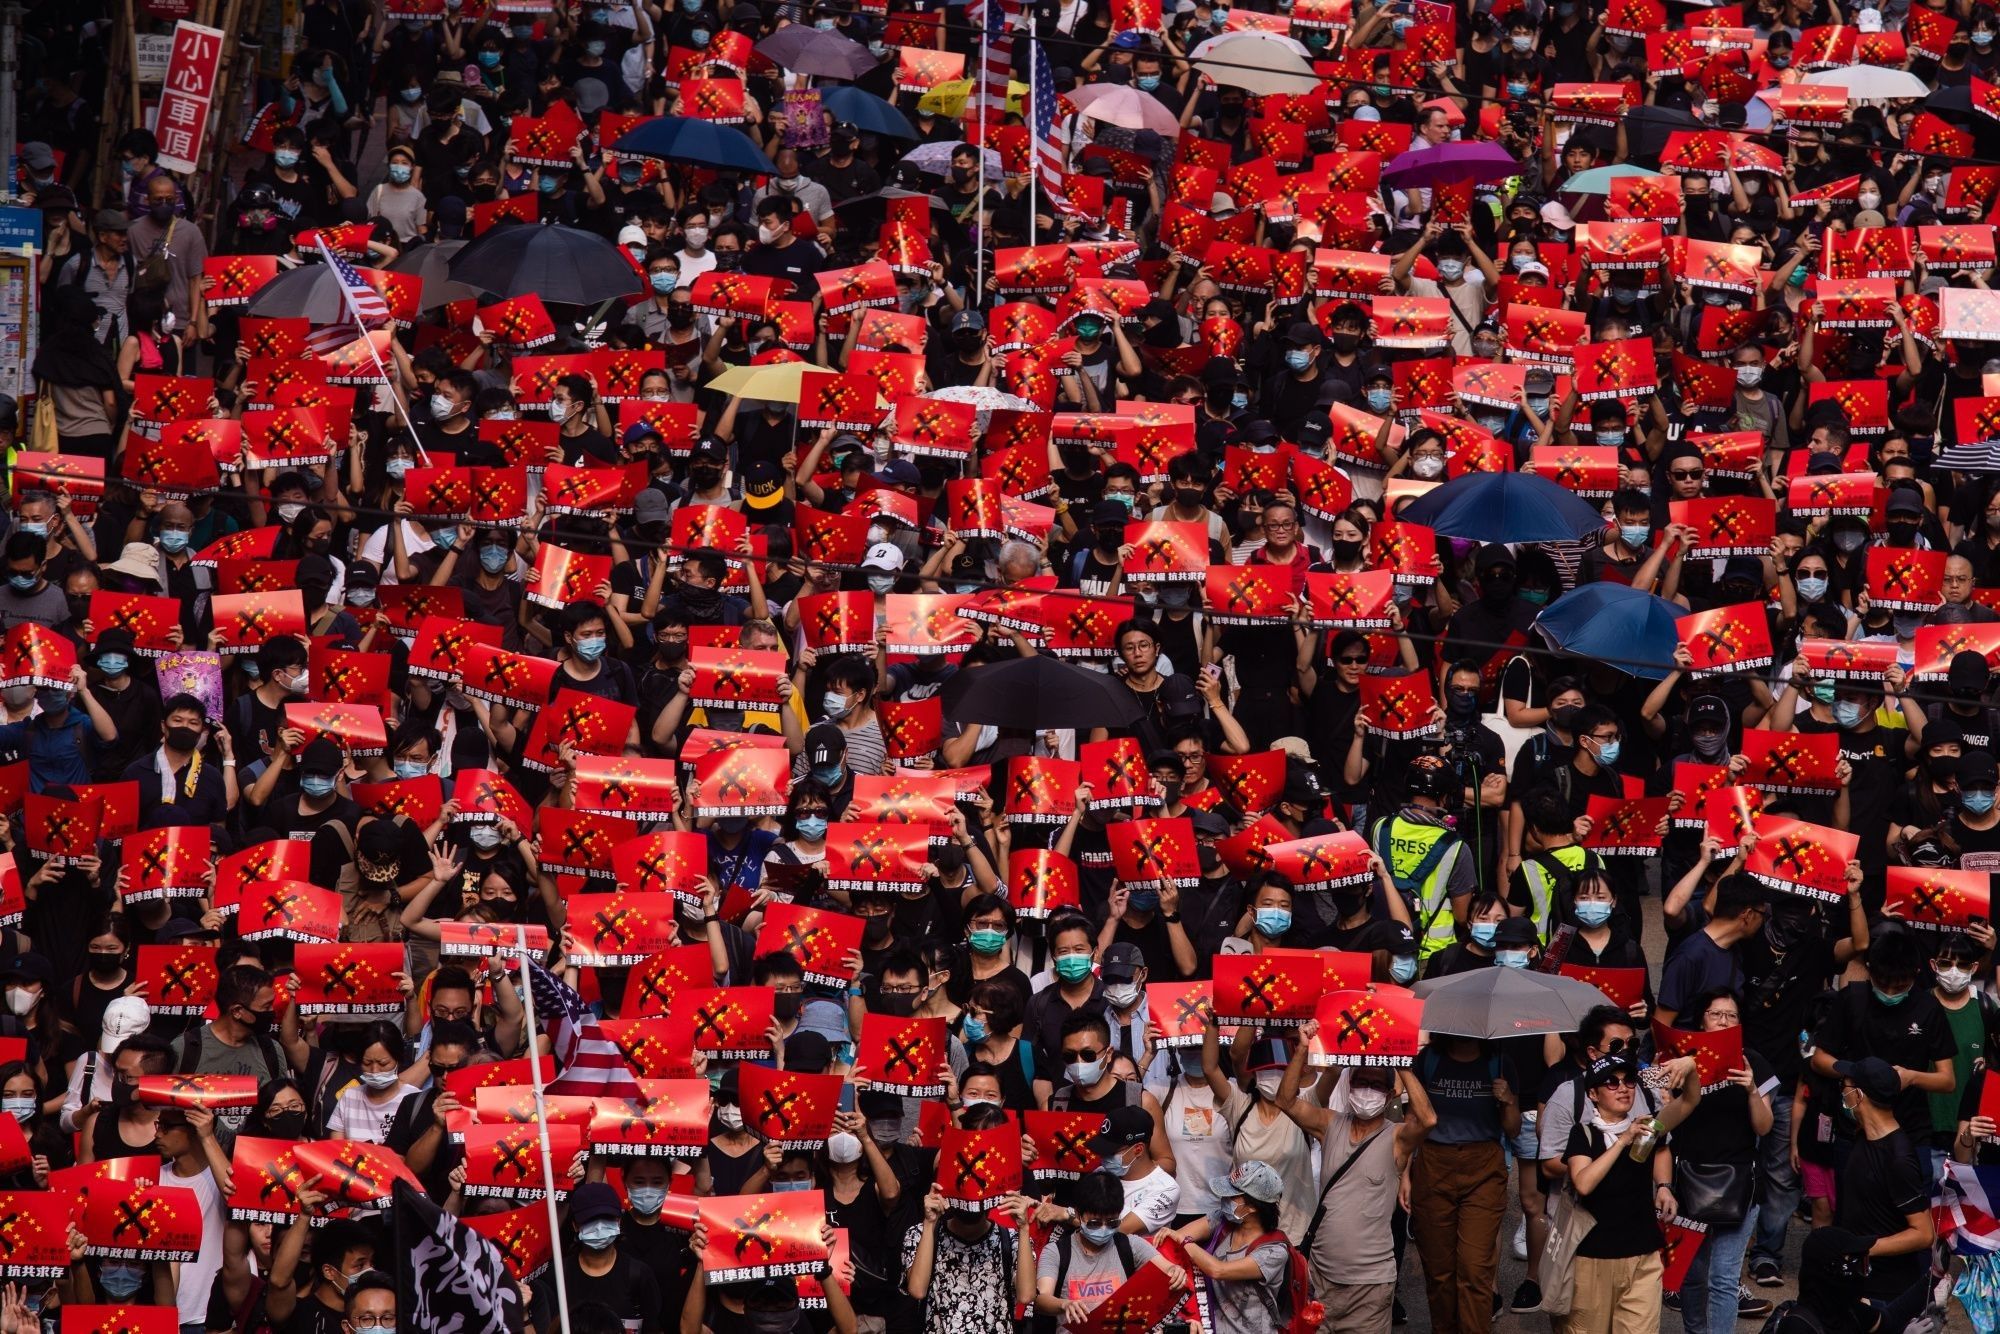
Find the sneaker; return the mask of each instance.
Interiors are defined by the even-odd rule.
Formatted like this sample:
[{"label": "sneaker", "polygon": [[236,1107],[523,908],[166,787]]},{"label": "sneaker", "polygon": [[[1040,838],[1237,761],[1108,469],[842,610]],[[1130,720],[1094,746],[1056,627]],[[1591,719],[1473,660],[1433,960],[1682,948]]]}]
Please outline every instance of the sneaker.
[{"label": "sneaker", "polygon": [[1527,1258],[1528,1252],[1527,1236],[1525,1226],[1525,1218],[1523,1218],[1512,1237],[1512,1250],[1514,1259],[1524,1262]]},{"label": "sneaker", "polygon": [[1681,1310],[1681,1297],[1679,1292],[1664,1292],[1662,1296],[1662,1304],[1665,1309],[1676,1311]]},{"label": "sneaker", "polygon": [[1532,1280],[1524,1280],[1516,1289],[1512,1297],[1511,1308],[1514,1313],[1532,1313],[1541,1310],[1542,1295],[1538,1284]]},{"label": "sneaker", "polygon": [[1408,1313],[1399,1295],[1394,1300],[1392,1318],[1392,1324],[1397,1327],[1407,1326],[1408,1322]]},{"label": "sneaker", "polygon": [[1778,1263],[1770,1258],[1761,1258],[1752,1263],[1751,1276],[1759,1287],[1782,1287],[1785,1281]]},{"label": "sneaker", "polygon": [[1771,1315],[1775,1309],[1775,1304],[1768,1299],[1756,1294],[1746,1286],[1740,1286],[1738,1294],[1738,1318],[1742,1320],[1761,1320]]}]

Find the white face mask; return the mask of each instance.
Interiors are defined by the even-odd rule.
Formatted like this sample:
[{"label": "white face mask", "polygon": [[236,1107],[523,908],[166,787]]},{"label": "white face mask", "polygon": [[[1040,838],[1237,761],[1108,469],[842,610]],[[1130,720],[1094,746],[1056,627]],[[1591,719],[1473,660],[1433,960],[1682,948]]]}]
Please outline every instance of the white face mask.
[{"label": "white face mask", "polygon": [[31,1013],[39,1002],[42,994],[38,991],[17,987],[7,987],[6,992],[7,1009],[15,1016],[25,1016]]},{"label": "white face mask", "polygon": [[1267,1100],[1274,1100],[1278,1092],[1285,1073],[1283,1070],[1267,1070],[1256,1073],[1255,1086],[1260,1096]]},{"label": "white face mask", "polygon": [[1377,1119],[1385,1113],[1388,1103],[1388,1091],[1375,1088],[1357,1088],[1349,1090],[1348,1103],[1353,1117],[1358,1120],[1367,1121]]},{"label": "white face mask", "polygon": [[686,247],[690,250],[698,250],[706,244],[709,238],[709,231],[708,227],[688,226],[684,231],[684,239]]},{"label": "white face mask", "polygon": [[1125,984],[1107,985],[1104,989],[1105,998],[1112,1006],[1122,1009],[1135,1004],[1141,991],[1135,982]]},{"label": "white face mask", "polygon": [[1973,974],[1968,970],[1957,968],[1938,968],[1935,975],[1938,987],[1948,994],[1954,995],[1964,992],[1971,985]]},{"label": "white face mask", "polygon": [[774,245],[782,234],[784,229],[766,224],[760,224],[758,231],[759,241],[766,245]]},{"label": "white face mask", "polygon": [[1868,191],[1857,194],[1857,202],[1861,210],[1871,210],[1876,209],[1880,206],[1882,198],[1879,192]]},{"label": "white face mask", "polygon": [[830,1162],[841,1164],[851,1164],[859,1161],[862,1154],[862,1144],[858,1137],[848,1132],[835,1132],[827,1139],[827,1149]]},{"label": "white face mask", "polygon": [[725,1105],[717,1108],[717,1118],[724,1127],[732,1131],[737,1131],[743,1128],[742,1114],[739,1106]]}]

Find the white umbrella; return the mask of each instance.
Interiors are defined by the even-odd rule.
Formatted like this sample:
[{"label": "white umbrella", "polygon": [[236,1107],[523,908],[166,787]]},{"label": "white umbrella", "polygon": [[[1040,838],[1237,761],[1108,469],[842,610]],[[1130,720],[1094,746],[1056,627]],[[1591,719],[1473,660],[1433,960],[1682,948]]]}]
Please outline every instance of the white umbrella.
[{"label": "white umbrella", "polygon": [[1215,84],[1237,87],[1254,94],[1311,95],[1321,87],[1303,43],[1283,35],[1256,30],[1245,30],[1206,39],[1190,53],[1195,63]]},{"label": "white umbrella", "polygon": [[986,386],[963,385],[947,387],[930,392],[922,397],[943,401],[972,404],[975,408],[975,431],[982,435],[989,429],[991,412],[995,410],[1036,411],[1038,406],[1032,401]]},{"label": "white umbrella", "polygon": [[1901,99],[1923,99],[1931,96],[1932,90],[1922,79],[1906,70],[1870,65],[1853,65],[1812,72],[1804,77],[1803,82],[1815,85],[1845,87],[1850,101],[1875,101]]},{"label": "white umbrella", "polygon": [[1081,116],[1134,131],[1150,129],[1166,137],[1178,137],[1181,128],[1177,116],[1152,95],[1127,85],[1095,84],[1079,89],[1068,95]]}]

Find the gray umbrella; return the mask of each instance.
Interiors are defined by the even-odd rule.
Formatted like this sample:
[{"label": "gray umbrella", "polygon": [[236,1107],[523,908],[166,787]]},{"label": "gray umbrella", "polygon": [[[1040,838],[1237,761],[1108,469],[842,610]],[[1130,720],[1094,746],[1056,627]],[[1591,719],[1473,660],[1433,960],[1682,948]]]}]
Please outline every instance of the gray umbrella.
[{"label": "gray umbrella", "polygon": [[1487,1039],[1576,1031],[1590,1009],[1612,1003],[1600,990],[1575,979],[1521,969],[1493,966],[1417,983],[1412,993],[1425,1001],[1421,1027],[1428,1032]]},{"label": "gray umbrella", "polygon": [[281,273],[256,293],[243,312],[254,317],[304,318],[317,325],[335,324],[349,317],[339,279],[330,266],[322,263],[307,263]]},{"label": "gray umbrella", "polygon": [[419,246],[400,254],[388,267],[391,272],[418,274],[421,279],[420,309],[428,311],[458,300],[473,299],[486,303],[487,294],[450,277],[447,265],[451,256],[469,242],[462,240],[450,240]]},{"label": "gray umbrella", "polygon": [[879,62],[867,47],[837,33],[794,23],[778,30],[757,44],[755,50],[788,72],[844,79],[857,79],[875,69]]}]

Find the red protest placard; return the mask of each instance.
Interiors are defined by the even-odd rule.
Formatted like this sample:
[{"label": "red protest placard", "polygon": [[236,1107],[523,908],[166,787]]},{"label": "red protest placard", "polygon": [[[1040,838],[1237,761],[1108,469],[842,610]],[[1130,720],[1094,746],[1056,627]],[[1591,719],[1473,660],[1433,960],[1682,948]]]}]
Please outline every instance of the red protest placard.
[{"label": "red protest placard", "polygon": [[1647,978],[1645,968],[1595,967],[1565,962],[1559,969],[1560,975],[1584,982],[1599,989],[1611,1003],[1628,1010],[1643,999]]},{"label": "red protest placard", "polygon": [[1097,810],[1158,805],[1160,800],[1154,789],[1151,774],[1136,738],[1127,736],[1082,743],[1078,748],[1081,781],[1091,786],[1090,809]]},{"label": "red protest placard", "polygon": [[738,1067],[740,1104],[745,1125],[786,1150],[816,1150],[823,1146],[832,1129],[845,1081],[842,1075],[779,1071],[752,1063]]},{"label": "red protest placard", "polygon": [[1729,1071],[1746,1067],[1743,1043],[1743,1031],[1740,1026],[1710,1031],[1693,1031],[1671,1027],[1655,1019],[1652,1027],[1658,1059],[1663,1062],[1685,1056],[1694,1057],[1704,1093],[1712,1092],[1727,1084]]},{"label": "red protest placard", "polygon": [[1022,1136],[1011,1123],[977,1130],[967,1130],[948,1125],[941,1133],[933,1185],[951,1207],[982,1212],[997,1207],[1019,1191],[1022,1185]]},{"label": "red protest placard", "polygon": [[1948,553],[1940,550],[1924,550],[1870,546],[1865,551],[1867,592],[1872,606],[1886,607],[1894,611],[1931,612],[1943,604],[1942,580]]},{"label": "red protest placard", "polygon": [[1119,880],[1132,889],[1189,888],[1199,885],[1201,877],[1192,821],[1186,817],[1123,821],[1107,826],[1106,834],[1111,847],[1113,868]]},{"label": "red protest placard", "polygon": [[212,866],[211,833],[207,825],[189,826],[166,826],[128,835],[120,845],[121,868],[126,874],[122,895],[126,903],[181,898],[203,898],[208,892],[208,878]]},{"label": "red protest placard", "polygon": [[1090,1140],[1104,1129],[1106,1117],[1101,1113],[1091,1112],[1030,1110],[1023,1113],[1023,1131],[1035,1144],[1036,1156],[1029,1168],[1038,1180],[1074,1180],[1097,1169],[1102,1158],[1089,1147]]},{"label": "red protest placard", "polygon": [[1396,739],[1403,739],[1436,734],[1442,729],[1441,712],[1435,700],[1431,676],[1424,671],[1395,676],[1369,674],[1362,677],[1360,711],[1371,734]]},{"label": "red protest placard", "polygon": [[863,919],[848,914],[781,903],[767,905],[755,952],[760,956],[781,950],[792,955],[803,967],[807,984],[845,988],[855,978],[848,959],[859,951],[864,927]]},{"label": "red protest placard", "polygon": [[1171,1288],[1164,1267],[1153,1264],[1142,1264],[1134,1271],[1133,1275],[1095,1306],[1081,1324],[1067,1327],[1070,1334],[1126,1334],[1130,1331],[1153,1329],[1180,1305],[1180,1294]]},{"label": "red protest placard", "polygon": [[566,687],[536,714],[522,757],[526,766],[550,774],[563,768],[562,750],[566,745],[574,755],[622,755],[636,717],[636,706]]},{"label": "red protest placard", "polygon": [[70,1195],[44,1191],[0,1191],[0,1218],[4,1218],[4,1247],[0,1249],[0,1278],[45,1280],[64,1277],[70,1264],[67,1235],[73,1199]]},{"label": "red protest placard", "polygon": [[790,754],[782,749],[759,749],[718,750],[703,756],[695,765],[694,788],[690,796],[698,817],[707,818],[784,814],[790,778]]},{"label": "red protest placard", "polygon": [[251,1107],[257,1102],[259,1083],[255,1076],[243,1076],[212,1074],[141,1075],[133,1091],[134,1099],[145,1105],[181,1108],[199,1107],[207,1109]]},{"label": "red protest placard", "polygon": [[675,760],[667,758],[602,757],[579,756],[572,783],[576,808],[614,815],[666,816],[678,805],[679,795]]},{"label": "red protest placard", "polygon": [[939,1073],[945,1059],[945,1020],[934,1017],[901,1018],[873,1012],[864,1014],[855,1060],[865,1074],[870,1087],[911,1097],[937,1097],[946,1090]]},{"label": "red protest placard", "polygon": [[[1805,658],[1808,670],[1815,679],[1838,683],[1853,682],[1880,684],[1888,668],[1896,663],[1899,648],[1894,641],[1862,641],[1807,638],[1800,641],[1797,651]],[[1925,661],[1920,645],[1917,658],[1919,665]]]},{"label": "red protest placard", "polygon": [[400,943],[342,944],[303,944],[296,948],[294,970],[299,981],[292,997],[302,1017],[356,1019],[401,1015],[408,1000],[403,990],[404,951]]},{"label": "red protest placard", "polygon": [[617,847],[637,835],[638,825],[632,821],[592,812],[545,806],[538,809],[538,848],[540,865],[545,870],[563,874],[614,878],[613,852]]},{"label": "red protest placard", "polygon": [[191,1189],[141,1184],[128,1191],[94,1190],[85,1193],[77,1224],[86,1241],[86,1253],[104,1258],[187,1263],[199,1257],[204,1225],[200,1200]]},{"label": "red protest placard", "polygon": [[303,943],[333,942],[338,936],[342,917],[340,893],[304,882],[279,880],[262,883],[242,900],[238,912],[238,932],[245,941],[283,939]]},{"label": "red protest placard", "polygon": [[636,1109],[627,1103],[600,1099],[588,1123],[588,1138],[593,1153],[617,1157],[698,1158],[709,1144],[712,1103],[707,1079],[682,1079],[649,1081],[645,1106]]},{"label": "red protest placard", "polygon": [[1263,849],[1271,869],[1287,875],[1300,891],[1319,891],[1371,882],[1375,876],[1371,861],[1372,854],[1365,838],[1352,831],[1339,831],[1273,844]]},{"label": "red protest placard", "polygon": [[579,966],[606,967],[629,967],[643,963],[648,956],[675,943],[677,931],[672,897],[665,894],[630,894],[619,892],[574,894],[568,898],[568,926],[574,942],[568,961]]},{"label": "red protest placard", "polygon": [[1413,1063],[1418,1050],[1423,1004],[1404,988],[1384,984],[1353,990],[1335,991],[1320,998],[1313,1014],[1319,1028],[1309,1044],[1309,1059],[1314,1066],[1406,1067]]},{"label": "red protest placard", "polygon": [[176,1309],[171,1306],[135,1305],[89,1305],[64,1303],[59,1310],[59,1334],[175,1334],[179,1327]]},{"label": "red protest placard", "polygon": [[734,987],[686,988],[675,996],[671,1015],[692,1023],[694,1048],[717,1058],[731,1060],[758,1060],[771,1053],[769,1034],[774,1008],[773,993],[767,988],[742,986]]},{"label": "red protest placard", "polygon": [[1010,898],[1020,916],[1037,919],[1045,919],[1064,909],[1080,907],[1080,889],[1077,866],[1071,859],[1050,849],[1017,849],[1010,850],[1007,871]]},{"label": "red protest placard", "polygon": [[522,1200],[540,1200],[550,1193],[541,1158],[540,1138],[548,1136],[554,1193],[559,1199],[569,1194],[570,1180],[564,1167],[585,1147],[586,1129],[578,1125],[473,1124],[466,1130],[464,1148],[465,1183],[462,1189],[467,1196],[496,1196]]},{"label": "red protest placard", "polygon": [[459,674],[465,693],[481,700],[527,710],[540,709],[552,696],[557,665],[554,660],[512,652],[468,637],[460,650]]},{"label": "red protest placard", "polygon": [[770,710],[781,706],[780,684],[788,677],[788,661],[784,652],[731,648],[691,647],[687,661],[695,676],[688,692],[693,707],[741,710]]},{"label": "red protest placard", "polygon": [[540,958],[546,954],[552,941],[548,927],[518,923],[455,922],[439,922],[439,956],[446,958],[486,959],[497,956],[513,959]]},{"label": "red protest placard", "polygon": [[775,1277],[817,1273],[824,1265],[828,1254],[821,1235],[825,1222],[823,1197],[817,1192],[778,1192],[754,1195],[702,1197],[697,1204],[697,1217],[707,1239],[707,1247],[698,1261],[708,1283],[737,1284]]},{"label": "red protest placard", "polygon": [[922,868],[930,860],[931,825],[896,826],[865,822],[837,822],[829,826],[825,841],[827,883],[831,889],[906,894],[924,894],[927,884]]},{"label": "red protest placard", "polygon": [[1687,673],[1693,678],[1737,673],[1771,666],[1772,646],[1764,605],[1752,601],[1683,616],[1675,622],[1676,638],[1687,648],[1693,661]]},{"label": "red protest placard", "polygon": [[217,946],[176,943],[167,945],[140,944],[136,957],[135,970],[137,979],[147,983],[149,1004],[154,1014],[179,1017],[201,1016],[214,999],[219,974],[216,964]]},{"label": "red protest placard", "polygon": [[1216,1018],[1224,1022],[1250,1022],[1279,1027],[1296,1026],[1311,1017],[1322,992],[1322,966],[1317,958],[1266,954],[1258,955],[1220,955],[1214,959],[1212,1001]]},{"label": "red protest placard", "polygon": [[1860,838],[1853,833],[1783,816],[1757,815],[1753,826],[1757,839],[1747,855],[1744,871],[1771,888],[1824,902],[1842,903],[1847,891],[1847,867],[1856,860]]},{"label": "red protest placard", "polygon": [[358,757],[384,755],[387,743],[386,724],[380,709],[373,705],[328,703],[286,704],[284,712],[285,725],[305,733],[304,746],[323,736],[330,738],[344,751]]},{"label": "red protest placard", "polygon": [[1125,567],[1126,578],[1143,582],[1194,582],[1206,579],[1209,552],[1206,526],[1197,523],[1139,521],[1126,524],[1124,542],[1134,549]]},{"label": "red protest placard", "polygon": [[1887,868],[1887,888],[1883,911],[1911,925],[1945,931],[1962,931],[1974,919],[1991,920],[1991,875],[1989,871],[1893,865]]},{"label": "red protest placard", "polygon": [[1591,795],[1585,813],[1592,823],[1583,845],[1602,856],[1617,855],[1643,855],[1660,849],[1667,813],[1667,797],[1609,797]]},{"label": "red protest placard", "polygon": [[1763,790],[1766,794],[1785,793],[1808,795],[1837,796],[1841,786],[1836,772],[1840,761],[1839,737],[1833,733],[1782,733],[1763,730],[1745,730],[1740,749],[1749,762],[1737,781]]},{"label": "red protest placard", "polygon": [[1776,502],[1768,497],[1728,496],[1669,502],[1669,522],[1693,529],[1696,536],[1686,555],[1692,559],[1767,554],[1775,531]]},{"label": "red protest placard", "polygon": [[306,619],[302,594],[296,588],[269,592],[217,595],[210,601],[218,640],[217,651],[225,655],[253,653],[271,638],[283,635],[303,635],[306,631]]}]

